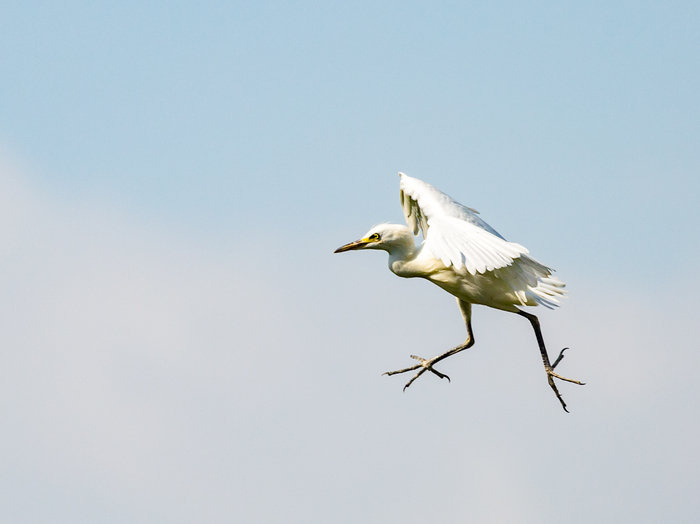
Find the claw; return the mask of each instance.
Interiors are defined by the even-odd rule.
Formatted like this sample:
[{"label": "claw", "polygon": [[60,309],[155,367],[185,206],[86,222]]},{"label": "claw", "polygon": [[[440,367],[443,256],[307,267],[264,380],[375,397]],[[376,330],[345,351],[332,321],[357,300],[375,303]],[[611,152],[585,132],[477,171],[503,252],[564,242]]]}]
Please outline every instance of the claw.
[{"label": "claw", "polygon": [[425,372],[428,368],[423,367],[419,372],[414,375],[404,387],[402,391],[405,392],[406,389],[419,377]]},{"label": "claw", "polygon": [[564,351],[570,348],[566,347],[560,351],[560,353],[555,361],[552,365],[552,369],[556,368],[556,367],[564,357]]},{"label": "claw", "polygon": [[573,383],[579,385],[585,385],[585,383],[576,380],[570,379],[554,373],[553,369],[556,364],[561,360],[562,356],[563,350],[562,350],[554,365],[545,369],[547,374],[548,382],[561,404],[564,410],[569,413],[565,403],[554,382],[554,378]]},{"label": "claw", "polygon": [[395,371],[386,372],[382,374],[389,376],[419,369],[419,370],[409,381],[404,387],[403,392],[418,378],[426,371],[429,370],[437,376],[442,379],[446,378],[450,383],[451,381],[449,376],[438,371],[431,366],[435,359],[429,360],[411,354],[410,357],[420,362],[421,363],[410,367]]}]

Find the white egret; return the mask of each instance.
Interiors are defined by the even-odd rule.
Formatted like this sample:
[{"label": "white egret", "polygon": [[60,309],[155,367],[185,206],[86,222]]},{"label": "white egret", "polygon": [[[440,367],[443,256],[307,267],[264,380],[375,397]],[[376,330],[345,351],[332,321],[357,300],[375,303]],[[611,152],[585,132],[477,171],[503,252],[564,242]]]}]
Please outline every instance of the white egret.
[{"label": "white egret", "polygon": [[[521,245],[507,241],[477,215],[477,211],[462,205],[429,184],[399,172],[401,203],[408,227],[396,224],[381,224],[374,227],[361,239],[338,248],[335,252],[370,249],[387,251],[389,255],[389,268],[396,275],[406,278],[420,277],[429,280],[456,297],[467,329],[467,338],[465,342],[431,359],[411,355],[419,364],[384,374],[391,375],[418,370],[405,386],[404,390],[427,370],[442,378],[450,378],[432,367],[440,361],[471,347],[475,342],[471,325],[471,304],[478,304],[517,314],[527,319],[534,329],[549,384],[566,412],[566,405],[554,382],[554,378],[580,385],[584,383],[558,375],[554,370],[561,361],[567,348],[562,349],[554,364],[550,362],[537,317],[520,309],[520,307],[542,305],[550,309],[558,305],[558,299],[565,294],[563,282],[552,275],[552,270],[528,255],[528,250]],[[425,240],[417,247],[414,238],[421,231]]]}]

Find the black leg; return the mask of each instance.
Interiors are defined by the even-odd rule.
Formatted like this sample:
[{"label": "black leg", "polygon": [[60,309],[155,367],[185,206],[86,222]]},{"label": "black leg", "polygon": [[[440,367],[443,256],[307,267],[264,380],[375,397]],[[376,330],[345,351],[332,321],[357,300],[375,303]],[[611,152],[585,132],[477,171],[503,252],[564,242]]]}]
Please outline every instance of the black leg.
[{"label": "black leg", "polygon": [[586,385],[579,381],[567,378],[557,374],[553,370],[560,362],[563,358],[564,352],[567,348],[562,349],[558,357],[551,366],[548,355],[542,334],[538,318],[536,316],[523,311],[518,311],[519,315],[524,317],[529,320],[534,330],[547,376],[549,385],[555,393],[565,411],[568,412],[566,405],[554,382],[554,378],[580,385]]}]

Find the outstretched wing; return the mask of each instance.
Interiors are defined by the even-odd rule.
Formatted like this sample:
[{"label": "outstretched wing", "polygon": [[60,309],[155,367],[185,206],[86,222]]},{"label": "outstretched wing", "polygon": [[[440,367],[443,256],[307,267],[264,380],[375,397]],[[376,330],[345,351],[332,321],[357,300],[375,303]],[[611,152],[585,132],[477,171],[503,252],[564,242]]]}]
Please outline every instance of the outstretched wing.
[{"label": "outstretched wing", "polygon": [[464,267],[473,275],[509,266],[520,256],[528,253],[528,250],[519,244],[508,242],[485,222],[478,217],[475,210],[465,207],[435,188],[419,180],[400,173],[401,181],[401,201],[408,226],[417,235],[421,229],[425,240],[424,248],[428,249],[448,267],[453,266],[458,270]]},{"label": "outstretched wing", "polygon": [[428,226],[427,221],[428,217],[443,216],[454,217],[472,224],[502,239],[502,236],[478,216],[479,212],[474,209],[462,205],[434,187],[418,179],[407,176],[403,173],[399,173],[400,179],[400,194],[403,211],[409,228],[417,235],[422,229],[423,237],[427,238]]}]

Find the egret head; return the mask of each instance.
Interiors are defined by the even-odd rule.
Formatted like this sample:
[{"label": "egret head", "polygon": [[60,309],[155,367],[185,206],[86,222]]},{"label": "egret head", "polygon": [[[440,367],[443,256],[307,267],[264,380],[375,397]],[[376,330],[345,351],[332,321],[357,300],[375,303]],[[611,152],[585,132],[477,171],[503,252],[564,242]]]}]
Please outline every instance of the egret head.
[{"label": "egret head", "polygon": [[335,250],[335,254],[351,250],[373,249],[384,250],[390,253],[395,250],[408,251],[415,249],[415,243],[412,235],[408,227],[396,224],[380,224],[369,230],[364,237],[359,240],[346,244]]}]

